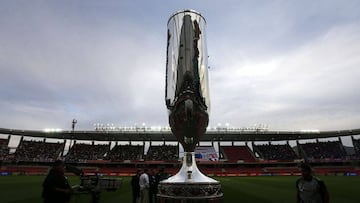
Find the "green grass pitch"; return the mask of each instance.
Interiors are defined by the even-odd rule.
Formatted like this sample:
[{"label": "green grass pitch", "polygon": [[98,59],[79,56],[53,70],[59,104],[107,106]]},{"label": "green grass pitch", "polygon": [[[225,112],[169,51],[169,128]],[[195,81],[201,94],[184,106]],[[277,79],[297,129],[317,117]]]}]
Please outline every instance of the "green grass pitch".
[{"label": "green grass pitch", "polygon": [[[268,202],[281,203],[287,203],[296,202],[295,195],[296,194],[295,183],[298,177],[292,176],[275,176],[271,177],[214,177],[221,182],[224,195],[223,203],[242,203],[246,202],[257,203],[264,203]],[[41,197],[41,186],[44,176],[0,176],[0,203],[38,203],[42,202]],[[321,179],[325,181],[330,194],[330,202],[335,203],[356,203],[360,202],[360,177],[330,176],[322,176]],[[100,202],[109,203],[131,203],[130,177],[122,177],[122,185],[121,189],[114,192],[110,192],[104,191],[101,195]],[[86,203],[91,201],[89,195],[77,195],[72,197],[71,203]],[[79,184],[79,177],[71,176],[69,179],[71,185]]]}]

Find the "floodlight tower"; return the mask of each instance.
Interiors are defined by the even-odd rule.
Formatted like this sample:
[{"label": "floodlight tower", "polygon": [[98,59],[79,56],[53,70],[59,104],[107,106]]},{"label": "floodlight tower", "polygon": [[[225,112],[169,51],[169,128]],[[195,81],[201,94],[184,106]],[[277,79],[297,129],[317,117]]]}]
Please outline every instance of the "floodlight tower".
[{"label": "floodlight tower", "polygon": [[70,151],[71,147],[74,137],[75,126],[77,122],[78,121],[74,118],[72,121],[72,125],[71,138],[68,149],[68,154]]}]

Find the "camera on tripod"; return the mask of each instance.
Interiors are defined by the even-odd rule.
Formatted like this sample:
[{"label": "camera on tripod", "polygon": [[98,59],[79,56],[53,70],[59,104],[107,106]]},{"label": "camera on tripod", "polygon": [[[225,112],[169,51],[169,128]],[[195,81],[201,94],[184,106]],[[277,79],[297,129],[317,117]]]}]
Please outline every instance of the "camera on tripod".
[{"label": "camera on tripod", "polygon": [[85,174],[82,169],[79,168],[71,165],[66,165],[66,170],[73,173],[78,176],[80,176],[80,185],[76,185],[72,186],[75,195],[86,194],[90,194],[91,196],[91,202],[94,203],[98,203],[100,199],[100,195],[102,191],[115,191],[121,187],[122,181],[120,178],[116,178],[102,177],[100,174],[96,173],[93,175],[85,175]]}]

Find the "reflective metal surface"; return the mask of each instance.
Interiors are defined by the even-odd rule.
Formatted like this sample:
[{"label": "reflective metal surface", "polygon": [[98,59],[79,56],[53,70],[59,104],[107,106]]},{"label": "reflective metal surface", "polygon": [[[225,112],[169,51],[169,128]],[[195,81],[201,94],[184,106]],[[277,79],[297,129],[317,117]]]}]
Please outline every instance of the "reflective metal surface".
[{"label": "reflective metal surface", "polygon": [[[162,183],[159,188],[159,192],[158,196],[159,202],[172,202],[170,203],[178,202],[185,203],[189,202],[194,203],[215,203],[222,202],[222,198],[223,194],[221,189],[221,185],[218,183],[194,183],[190,184],[186,183]],[[182,201],[175,201],[180,200]]]},{"label": "reflective metal surface", "polygon": [[195,160],[195,152],[187,152],[183,159],[183,163],[182,167],[179,172],[175,175],[163,181],[161,181],[158,187],[158,201],[161,203],[178,203],[218,203],[222,202],[223,195],[220,182],[208,177],[201,173],[197,167]]},{"label": "reflective metal surface", "polygon": [[163,181],[164,183],[173,182],[173,183],[178,182],[185,182],[189,183],[194,182],[201,183],[210,183],[210,182],[214,183],[218,183],[218,181],[208,177],[201,173],[197,167],[195,159],[195,153],[193,152],[185,152],[183,159],[183,162],[182,167],[179,172],[175,175]]},{"label": "reflective metal surface", "polygon": [[166,104],[169,111],[169,122],[172,132],[177,138],[186,152],[193,152],[196,144],[200,141],[201,137],[205,134],[209,119],[209,111],[210,105],[208,79],[207,56],[205,29],[206,21],[198,12],[191,10],[185,10],[178,12],[171,16],[168,22],[167,60],[166,65]]},{"label": "reflective metal surface", "polygon": [[198,93],[207,109],[209,113],[210,106],[208,76],[208,60],[206,37],[205,26],[206,28],[206,21],[200,13],[192,10],[184,10],[175,13],[170,18],[168,22],[168,30],[166,70],[166,98],[167,106],[173,106],[180,93],[185,89],[184,84],[187,78],[192,78],[192,90]]},{"label": "reflective metal surface", "polygon": [[209,96],[207,56],[205,25],[207,23],[201,14],[192,10],[185,10],[177,12],[171,16],[168,22],[167,43],[166,80],[165,97],[166,105],[169,111],[169,122],[172,132],[184,148],[184,154],[182,167],[177,174],[167,179],[160,182],[158,198],[159,202],[180,202],[184,203],[189,202],[195,203],[206,202],[210,203],[221,202],[223,196],[219,182],[202,174],[197,167],[194,154],[195,147],[205,133],[209,120],[210,101]]}]

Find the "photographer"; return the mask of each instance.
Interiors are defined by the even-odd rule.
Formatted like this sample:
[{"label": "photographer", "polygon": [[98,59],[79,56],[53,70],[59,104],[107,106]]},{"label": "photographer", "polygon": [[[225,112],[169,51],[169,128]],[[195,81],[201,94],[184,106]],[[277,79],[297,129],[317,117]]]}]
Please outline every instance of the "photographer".
[{"label": "photographer", "polygon": [[44,200],[44,203],[65,203],[70,201],[70,198],[72,193],[72,189],[68,182],[67,178],[64,174],[65,166],[63,162],[64,161],[58,160],[56,161],[55,161],[53,166],[47,175],[43,183],[43,187],[42,196]]}]

